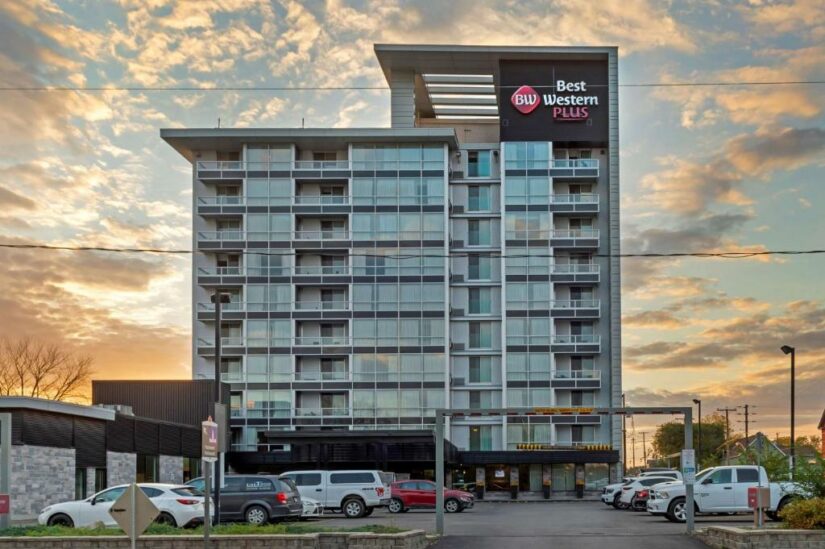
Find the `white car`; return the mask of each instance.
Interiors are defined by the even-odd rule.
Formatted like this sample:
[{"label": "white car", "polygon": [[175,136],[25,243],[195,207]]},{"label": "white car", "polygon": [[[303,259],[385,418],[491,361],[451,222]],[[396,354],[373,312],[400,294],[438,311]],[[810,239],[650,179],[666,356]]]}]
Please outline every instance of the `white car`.
[{"label": "white car", "polygon": [[[118,526],[109,511],[113,504],[125,491],[129,485],[120,485],[99,492],[83,500],[66,502],[50,505],[43,509],[38,518],[39,525],[75,527],[90,527],[100,524],[109,527]],[[157,523],[178,527],[187,527],[202,524],[204,519],[204,497],[202,493],[190,486],[170,484],[142,483],[137,486],[148,496],[160,512],[156,519]]]},{"label": "white car", "polygon": [[392,475],[375,470],[344,470],[340,471],[304,470],[283,473],[280,478],[289,477],[298,488],[302,499],[309,498],[318,500],[325,509],[340,509],[346,518],[359,518],[371,515],[375,507],[386,507],[390,502],[390,486]]},{"label": "white car", "polygon": [[303,508],[302,519],[315,518],[320,518],[323,514],[323,505],[317,500],[310,498],[302,498]]},{"label": "white car", "polygon": [[603,503],[617,507],[621,492],[621,488],[633,480],[633,477],[624,477],[621,482],[607,485],[602,490],[600,498]]},{"label": "white car", "polygon": [[619,497],[618,507],[625,509],[631,507],[633,498],[638,490],[651,487],[663,483],[673,482],[673,478],[665,477],[646,476],[633,479],[628,483],[622,486],[620,498]]},{"label": "white car", "polygon": [[683,477],[681,472],[676,470],[650,470],[641,473],[637,476],[642,477],[647,477],[651,476],[660,477],[667,477],[672,480],[676,480],[681,481]]}]

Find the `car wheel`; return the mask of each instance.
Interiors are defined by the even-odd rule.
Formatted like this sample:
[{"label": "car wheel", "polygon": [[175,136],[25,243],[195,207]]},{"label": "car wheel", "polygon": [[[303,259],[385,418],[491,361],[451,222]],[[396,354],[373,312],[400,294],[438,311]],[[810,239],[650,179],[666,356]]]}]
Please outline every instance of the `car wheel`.
[{"label": "car wheel", "polygon": [[170,514],[166,512],[161,512],[156,518],[154,522],[157,524],[169,526],[176,528],[177,524],[175,518]]},{"label": "car wheel", "polygon": [[397,498],[392,498],[388,506],[389,512],[394,514],[402,512],[405,510],[403,504],[401,500]]},{"label": "car wheel", "polygon": [[268,511],[267,513],[266,509],[258,505],[253,505],[248,508],[245,513],[245,519],[248,524],[257,525],[261,525],[266,524],[269,520]]},{"label": "car wheel", "polygon": [[687,515],[685,498],[676,498],[668,507],[667,517],[673,522],[677,522],[682,523],[686,521]]},{"label": "car wheel", "polygon": [[58,513],[50,517],[47,522],[48,526],[61,526],[71,528],[75,527],[73,521],[68,515],[62,513]]},{"label": "car wheel", "polygon": [[345,501],[342,507],[343,512],[346,518],[354,519],[355,518],[360,518],[365,515],[366,508],[362,500],[355,498],[353,498]]},{"label": "car wheel", "polygon": [[365,517],[371,516],[374,510],[374,507],[367,507],[363,515]]},{"label": "car wheel", "polygon": [[612,504],[611,504],[615,509],[619,509],[620,507],[620,494],[616,494],[613,498]]},{"label": "car wheel", "polygon": [[457,512],[460,508],[460,504],[458,500],[451,498],[446,500],[444,504],[445,511],[448,513],[453,513]]}]

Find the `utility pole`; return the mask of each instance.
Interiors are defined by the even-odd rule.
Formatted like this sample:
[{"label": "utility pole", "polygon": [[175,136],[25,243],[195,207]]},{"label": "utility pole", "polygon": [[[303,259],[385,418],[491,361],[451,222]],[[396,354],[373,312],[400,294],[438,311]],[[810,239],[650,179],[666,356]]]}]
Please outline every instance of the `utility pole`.
[{"label": "utility pole", "polygon": [[[221,330],[221,317],[222,305],[230,303],[231,299],[229,294],[217,289],[211,298],[215,308],[215,358],[214,379],[215,417],[218,422],[218,431],[219,441],[226,434],[221,434],[227,427],[221,423],[226,420],[222,414],[217,413],[222,405],[221,352],[222,335]],[[216,524],[220,525],[221,519],[221,508],[220,510],[223,459],[219,442],[218,455],[218,460],[212,464],[214,468],[214,500],[215,508],[214,517]]]},{"label": "utility pole", "polygon": [[726,408],[717,409],[718,412],[724,412],[725,416],[725,430],[726,434],[725,439],[725,447],[726,465],[729,465],[730,436],[729,412],[736,411],[736,408],[732,408],[724,407]]},{"label": "utility pole", "polygon": [[643,468],[647,467],[647,461],[646,440],[646,436],[647,432],[642,432],[641,435],[642,435],[643,451]]},{"label": "utility pole", "polygon": [[757,415],[749,410],[756,407],[752,405],[746,404],[738,407],[744,410],[744,414],[740,414],[744,416],[745,439],[747,440],[749,437],[749,429],[751,421],[750,415]]},{"label": "utility pole", "polygon": [[636,445],[635,440],[635,434],[631,436],[632,446],[632,467],[635,467],[636,463],[635,450]]},{"label": "utility pole", "polygon": [[[623,473],[627,473],[627,441],[626,418],[626,414],[622,414],[622,425],[623,447],[622,445],[623,453],[623,467],[624,465]],[[622,408],[626,408],[625,395],[623,392],[622,397]]]}]

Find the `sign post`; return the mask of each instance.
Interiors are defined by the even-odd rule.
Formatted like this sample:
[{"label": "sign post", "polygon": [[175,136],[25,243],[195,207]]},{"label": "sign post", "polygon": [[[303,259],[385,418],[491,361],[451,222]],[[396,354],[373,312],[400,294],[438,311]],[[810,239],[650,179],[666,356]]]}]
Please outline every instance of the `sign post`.
[{"label": "sign post", "polygon": [[150,499],[134,482],[124,492],[113,504],[108,512],[130,539],[132,549],[135,549],[137,539],[155,519],[160,512]]},{"label": "sign post", "polygon": [[212,513],[211,515],[211,479],[210,470],[218,458],[219,448],[218,423],[213,422],[211,416],[207,420],[202,422],[202,435],[201,454],[204,465],[204,486],[205,490],[204,509],[204,542],[205,546],[209,546]]}]

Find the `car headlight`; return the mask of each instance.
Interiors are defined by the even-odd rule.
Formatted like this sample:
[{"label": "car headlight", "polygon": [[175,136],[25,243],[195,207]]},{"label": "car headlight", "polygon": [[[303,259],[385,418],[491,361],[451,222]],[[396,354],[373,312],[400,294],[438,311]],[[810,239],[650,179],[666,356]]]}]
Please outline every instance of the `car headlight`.
[{"label": "car headlight", "polygon": [[468,502],[472,500],[469,497],[463,496],[459,498],[461,501]]},{"label": "car headlight", "polygon": [[664,491],[660,491],[662,492],[657,492],[657,498],[660,497],[663,499],[668,499],[668,493]]}]

